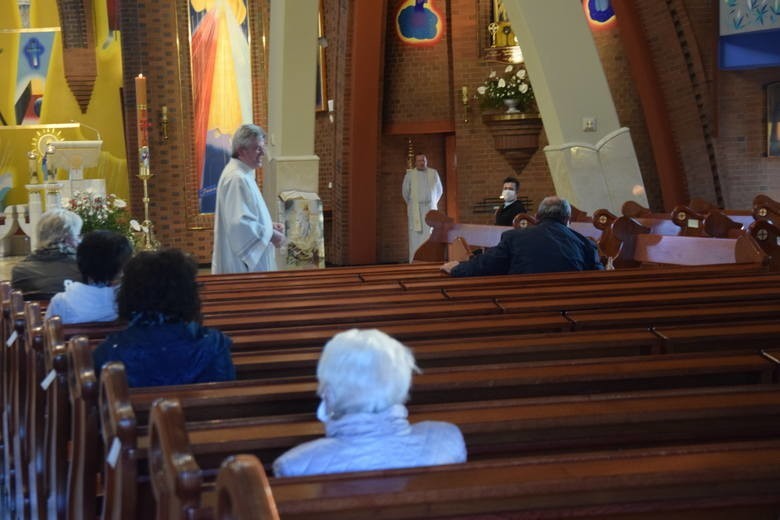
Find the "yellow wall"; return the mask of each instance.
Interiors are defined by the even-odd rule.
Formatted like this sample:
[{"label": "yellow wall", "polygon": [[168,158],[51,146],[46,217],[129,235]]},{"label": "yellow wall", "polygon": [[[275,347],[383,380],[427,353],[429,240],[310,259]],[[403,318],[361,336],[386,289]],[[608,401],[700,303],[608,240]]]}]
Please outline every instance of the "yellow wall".
[{"label": "yellow wall", "polygon": [[[127,200],[128,192],[127,164],[120,93],[122,85],[121,43],[118,35],[114,38],[108,37],[106,2],[94,2],[97,75],[87,112],[82,114],[77,102],[66,82],[62,57],[62,44],[60,34],[56,35],[44,93],[40,127],[0,127],[0,174],[11,173],[14,177],[14,185],[5,204],[23,204],[28,200],[24,184],[30,181],[26,156],[36,135],[40,135],[48,125],[58,125],[53,129],[66,140],[96,139],[95,133],[88,128],[68,123],[75,121],[98,129],[103,140],[101,158],[97,167],[85,169],[84,178],[105,178],[107,191]],[[0,108],[8,121],[13,115],[13,94],[16,78],[16,57],[18,53],[18,39],[14,30],[19,27],[20,21],[16,9],[16,0],[0,0],[0,47],[4,48],[0,55],[0,70],[8,71],[5,79],[0,78]],[[37,0],[31,4],[31,24],[33,28],[59,27],[56,0]],[[63,178],[66,172],[60,171],[59,177]]]}]

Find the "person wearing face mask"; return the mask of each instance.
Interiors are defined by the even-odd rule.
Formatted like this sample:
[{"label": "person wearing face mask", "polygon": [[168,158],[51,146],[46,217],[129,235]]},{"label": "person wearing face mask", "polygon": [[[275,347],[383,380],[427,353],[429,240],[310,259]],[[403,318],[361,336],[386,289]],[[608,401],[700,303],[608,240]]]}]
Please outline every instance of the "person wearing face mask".
[{"label": "person wearing face mask", "polygon": [[495,225],[500,226],[513,226],[513,221],[515,216],[522,213],[526,213],[526,209],[521,201],[516,198],[519,190],[519,181],[514,177],[507,177],[503,182],[501,197],[503,201],[503,206],[497,209],[495,215]]},{"label": "person wearing face mask", "polygon": [[252,124],[245,124],[236,131],[232,143],[232,157],[223,170],[218,183],[214,224],[214,242],[212,260],[212,274],[218,274],[276,270],[275,251],[285,241],[283,224],[273,222],[255,179],[255,169],[261,167],[265,150],[265,135],[260,127]]},{"label": "person wearing face mask", "polygon": [[279,477],[416,467],[465,462],[467,455],[463,437],[457,425],[438,421],[424,421],[410,424],[404,403],[408,398],[413,372],[419,372],[410,349],[378,329],[365,330],[352,329],[335,335],[325,346],[317,366],[318,394],[322,401],[317,411],[317,418],[324,423],[325,437],[301,444],[284,453],[273,464],[274,474]]}]

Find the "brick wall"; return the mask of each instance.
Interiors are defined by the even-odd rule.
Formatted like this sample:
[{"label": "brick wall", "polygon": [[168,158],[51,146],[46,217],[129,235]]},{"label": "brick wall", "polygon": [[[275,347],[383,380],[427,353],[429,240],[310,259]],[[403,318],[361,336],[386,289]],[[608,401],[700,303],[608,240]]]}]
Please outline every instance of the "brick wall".
[{"label": "brick wall", "polygon": [[[475,204],[488,197],[496,197],[500,194],[503,178],[516,174],[501,154],[495,150],[492,137],[486,125],[482,122],[480,109],[476,101],[471,100],[468,124],[464,120],[464,111],[460,98],[460,86],[468,86],[471,97],[493,69],[500,73],[505,64],[487,63],[483,58],[483,51],[489,44],[487,25],[491,22],[491,1],[451,0],[452,11],[460,14],[452,20],[451,42],[453,59],[453,72],[456,136],[458,175],[458,204],[461,222],[487,223],[492,219],[490,214],[475,214],[472,209]],[[539,149],[519,176],[521,193],[537,203],[545,196],[555,192],[542,148],[548,143],[543,137]]]},{"label": "brick wall", "polygon": [[[664,93],[691,196],[715,200],[718,181],[727,208],[748,208],[753,196],[760,191],[780,197],[780,159],[766,158],[765,84],[780,80],[780,68],[719,72],[715,66],[715,2],[711,0],[666,0],[639,3],[640,14],[659,75],[655,80]],[[206,263],[211,257],[212,219],[198,214],[195,199],[185,194],[193,191],[192,127],[186,2],[122,3],[122,24],[125,122],[129,152],[131,201],[134,217],[142,216],[141,184],[137,177],[134,76],[143,71],[148,77],[151,152],[153,177],[150,182],[151,213],[158,239],[166,246],[182,247]],[[471,100],[467,123],[459,89],[465,84],[471,96],[490,71],[503,66],[484,62],[481,52],[488,43],[486,27],[490,19],[491,0],[467,0],[433,1],[446,20],[445,36],[433,46],[417,47],[401,43],[394,31],[394,18],[401,0],[388,0],[382,112],[364,116],[382,118],[384,125],[438,121],[450,122],[455,132],[459,214],[462,222],[486,222],[490,216],[472,212],[472,206],[484,198],[497,196],[502,178],[515,173],[494,147],[475,101]],[[329,43],[326,53],[326,98],[335,99],[336,117],[332,125],[325,112],[316,114],[315,152],[320,156],[320,196],[333,213],[325,247],[328,262],[343,265],[349,246],[346,230],[350,219],[349,185],[351,172],[344,170],[350,156],[349,129],[352,15],[350,0],[324,0],[324,30]],[[404,171],[408,137],[429,154],[430,163],[445,176],[444,133],[404,135],[387,131],[380,142],[381,158],[377,179],[378,236],[377,257],[381,263],[406,260],[406,223],[400,187]],[[659,209],[661,202],[657,176],[642,113],[620,43],[619,23],[611,29],[594,32],[594,38],[622,125],[629,126],[652,208]],[[520,175],[521,192],[536,203],[554,190],[543,152],[538,151]],[[267,118],[265,102],[267,50],[253,44],[256,120],[263,126]],[[251,2],[254,43],[268,35],[269,3]],[[162,105],[169,106],[169,142],[159,140],[159,116]]]},{"label": "brick wall", "polygon": [[[142,184],[137,177],[137,138],[134,77],[142,71],[148,78],[148,103],[150,130],[151,178],[149,182],[150,203],[150,218],[154,224],[156,237],[163,246],[181,248],[196,256],[200,262],[211,262],[213,219],[209,216],[199,215],[196,197],[197,184],[193,159],[193,126],[189,50],[188,10],[186,2],[154,2],[150,0],[134,2],[123,2],[121,8],[121,25],[123,48],[124,92],[123,101],[126,129],[132,214],[139,220],[143,219]],[[267,119],[265,104],[267,55],[265,49],[256,44],[252,46],[252,65],[255,89],[254,106],[255,121],[264,126]],[[261,41],[267,30],[268,4],[257,5],[250,1],[250,30],[255,42]],[[167,143],[160,140],[159,117],[163,104],[168,107],[169,126]]]}]

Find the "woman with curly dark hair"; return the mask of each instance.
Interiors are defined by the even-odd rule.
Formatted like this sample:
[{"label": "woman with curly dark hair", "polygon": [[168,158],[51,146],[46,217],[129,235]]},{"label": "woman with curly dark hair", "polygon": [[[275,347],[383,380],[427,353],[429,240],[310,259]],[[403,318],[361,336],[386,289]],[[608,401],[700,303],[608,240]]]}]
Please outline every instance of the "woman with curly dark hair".
[{"label": "woman with curly dark hair", "polygon": [[130,387],[173,385],[232,380],[236,377],[230,354],[231,340],[221,332],[202,326],[198,288],[196,281],[197,267],[194,261],[180,250],[169,249],[156,252],[140,252],[127,263],[117,298],[119,316],[130,323],[125,330],[111,334],[92,354],[97,371],[110,360],[124,362]]}]

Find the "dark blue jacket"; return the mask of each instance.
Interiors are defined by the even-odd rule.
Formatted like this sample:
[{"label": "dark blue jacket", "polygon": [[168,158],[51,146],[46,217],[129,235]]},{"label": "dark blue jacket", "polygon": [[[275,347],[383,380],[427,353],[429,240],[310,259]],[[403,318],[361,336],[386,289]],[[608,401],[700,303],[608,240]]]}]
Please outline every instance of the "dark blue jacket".
[{"label": "dark blue jacket", "polygon": [[196,323],[177,322],[158,324],[132,324],[124,330],[110,334],[92,353],[97,375],[104,364],[114,360],[124,363],[130,387],[160,386],[235,380],[235,370],[232,362],[230,349],[232,340],[219,331],[201,326]]},{"label": "dark blue jacket", "polygon": [[523,229],[515,229],[504,232],[498,245],[488,249],[483,254],[474,256],[467,262],[462,262],[452,269],[451,275],[457,277],[508,274],[523,274],[603,269],[596,245],[587,238],[563,224],[551,219],[545,219],[535,226]]}]

